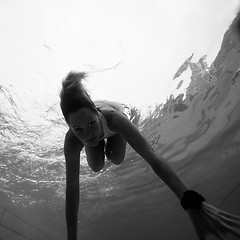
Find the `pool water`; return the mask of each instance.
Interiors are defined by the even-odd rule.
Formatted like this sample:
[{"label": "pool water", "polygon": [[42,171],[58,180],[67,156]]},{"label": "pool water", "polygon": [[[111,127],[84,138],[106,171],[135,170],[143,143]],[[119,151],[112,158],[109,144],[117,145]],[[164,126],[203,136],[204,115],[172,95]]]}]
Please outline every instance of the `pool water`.
[{"label": "pool water", "polygon": [[[231,28],[225,34],[222,46],[213,64],[215,71],[206,73],[212,75],[213,82],[206,81],[201,74],[195,74],[190,85],[188,95],[183,99],[170,98],[164,106],[158,107],[147,116],[139,122],[139,127],[157,153],[164,157],[186,183],[189,187],[198,191],[206,198],[208,203],[234,214],[240,215],[240,160],[240,62],[240,51],[239,36],[235,29]],[[100,173],[93,173],[88,166],[83,153],[80,162],[80,200],[78,229],[80,240],[128,240],[132,239],[145,240],[197,239],[195,232],[188,216],[181,207],[176,197],[169,189],[153,172],[146,162],[140,157],[128,146],[125,160],[120,166],[116,166],[106,160],[105,168]],[[30,117],[18,97],[9,87],[0,86],[1,112],[0,120],[1,124],[0,189],[17,206],[28,211],[28,213],[59,234],[65,239],[66,234],[65,213],[65,165],[63,153],[63,139],[67,128],[61,116],[59,106],[55,105],[47,109],[39,105],[32,109],[36,113],[34,121],[29,121]]]}]

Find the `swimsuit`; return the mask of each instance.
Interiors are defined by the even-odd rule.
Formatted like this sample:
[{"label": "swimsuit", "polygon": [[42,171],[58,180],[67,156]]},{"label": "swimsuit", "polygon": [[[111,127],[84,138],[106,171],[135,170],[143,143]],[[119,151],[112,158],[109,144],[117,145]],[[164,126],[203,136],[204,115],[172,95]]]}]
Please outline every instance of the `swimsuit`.
[{"label": "swimsuit", "polygon": [[117,134],[117,132],[114,132],[108,127],[112,125],[111,124],[112,116],[113,112],[117,111],[123,113],[126,117],[130,118],[130,109],[127,105],[115,102],[107,101],[102,101],[98,100],[100,101],[95,101],[94,103],[99,113],[100,124],[101,124],[103,131],[103,135],[101,139],[100,140],[111,137]]}]

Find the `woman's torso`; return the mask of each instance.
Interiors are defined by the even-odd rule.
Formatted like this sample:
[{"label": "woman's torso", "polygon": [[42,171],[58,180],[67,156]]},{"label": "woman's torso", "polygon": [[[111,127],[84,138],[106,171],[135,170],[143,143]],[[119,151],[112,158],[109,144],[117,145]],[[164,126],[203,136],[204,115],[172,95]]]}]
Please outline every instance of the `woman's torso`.
[{"label": "woman's torso", "polygon": [[100,139],[108,138],[118,133],[111,130],[112,116],[113,112],[117,111],[127,116],[127,110],[129,110],[128,106],[120,103],[111,101],[103,100],[97,100],[99,101],[94,101],[94,103],[99,113],[100,123],[102,127],[103,131],[103,137]]}]

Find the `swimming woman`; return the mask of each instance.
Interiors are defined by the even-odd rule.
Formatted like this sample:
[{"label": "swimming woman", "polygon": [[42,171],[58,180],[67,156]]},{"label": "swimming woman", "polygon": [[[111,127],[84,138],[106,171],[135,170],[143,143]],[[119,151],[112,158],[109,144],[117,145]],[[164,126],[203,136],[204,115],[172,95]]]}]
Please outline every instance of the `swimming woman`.
[{"label": "swimming woman", "polygon": [[105,157],[115,164],[121,164],[124,159],[125,154],[126,144],[129,143],[132,148],[147,161],[156,174],[163,180],[179,199],[182,206],[188,213],[195,227],[197,234],[201,240],[211,233],[222,239],[225,233],[230,232],[235,235],[240,237],[240,217],[224,212],[205,203],[204,197],[189,188],[178,176],[165,160],[155,152],[136,126],[132,123],[124,112],[124,108],[121,104],[105,101],[93,102],[82,84],[82,80],[87,76],[84,72],[70,72],[62,82],[62,89],[60,95],[60,104],[63,115],[69,127],[69,129],[65,136],[64,149],[66,164],[66,210],[67,232],[68,240],[77,240],[77,231],[79,196],[79,180],[80,152],[85,147],[88,165],[93,171],[98,172],[103,168]]}]

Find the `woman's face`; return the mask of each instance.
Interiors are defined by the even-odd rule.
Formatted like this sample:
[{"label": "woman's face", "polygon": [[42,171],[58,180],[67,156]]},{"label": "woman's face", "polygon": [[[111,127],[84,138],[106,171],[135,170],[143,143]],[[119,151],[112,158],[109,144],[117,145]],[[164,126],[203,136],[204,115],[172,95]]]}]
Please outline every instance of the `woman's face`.
[{"label": "woman's face", "polygon": [[100,139],[103,134],[102,127],[101,128],[99,117],[97,113],[91,109],[87,107],[85,107],[80,109],[75,112],[69,114],[68,121],[69,126],[74,133],[80,140],[84,145],[89,146],[96,146],[98,143]]}]

